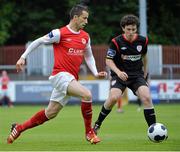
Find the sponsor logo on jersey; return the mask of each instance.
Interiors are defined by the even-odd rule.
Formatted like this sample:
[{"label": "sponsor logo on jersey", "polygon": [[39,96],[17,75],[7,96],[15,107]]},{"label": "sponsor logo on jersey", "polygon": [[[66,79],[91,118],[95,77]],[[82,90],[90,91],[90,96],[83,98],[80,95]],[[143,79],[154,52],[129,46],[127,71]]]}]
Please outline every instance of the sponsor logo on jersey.
[{"label": "sponsor logo on jersey", "polygon": [[108,49],[107,54],[108,57],[114,57],[116,55],[116,51],[112,49]]},{"label": "sponsor logo on jersey", "polygon": [[82,44],[86,44],[86,39],[82,38]]},{"label": "sponsor logo on jersey", "polygon": [[54,36],[52,31],[48,34],[49,38],[52,38]]},{"label": "sponsor logo on jersey", "polygon": [[68,53],[68,55],[75,55],[82,56],[84,51],[84,50],[81,49],[69,48]]},{"label": "sponsor logo on jersey", "polygon": [[141,54],[137,55],[123,55],[122,53],[121,58],[124,60],[136,61],[141,59]]},{"label": "sponsor logo on jersey", "polygon": [[142,51],[142,46],[140,45],[137,46],[137,51],[140,52]]}]

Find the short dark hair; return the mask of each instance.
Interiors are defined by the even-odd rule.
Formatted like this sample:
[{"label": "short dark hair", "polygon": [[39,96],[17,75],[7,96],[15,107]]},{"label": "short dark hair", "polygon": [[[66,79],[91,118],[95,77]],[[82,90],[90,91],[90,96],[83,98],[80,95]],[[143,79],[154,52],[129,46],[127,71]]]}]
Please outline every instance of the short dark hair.
[{"label": "short dark hair", "polygon": [[123,16],[120,22],[120,26],[124,28],[125,26],[130,25],[136,25],[138,28],[139,24],[139,21],[138,17],[132,14],[128,14],[128,15]]},{"label": "short dark hair", "polygon": [[70,19],[73,19],[74,15],[80,16],[82,13],[82,11],[90,12],[88,11],[88,7],[84,5],[78,4],[76,5],[71,9],[69,13]]}]

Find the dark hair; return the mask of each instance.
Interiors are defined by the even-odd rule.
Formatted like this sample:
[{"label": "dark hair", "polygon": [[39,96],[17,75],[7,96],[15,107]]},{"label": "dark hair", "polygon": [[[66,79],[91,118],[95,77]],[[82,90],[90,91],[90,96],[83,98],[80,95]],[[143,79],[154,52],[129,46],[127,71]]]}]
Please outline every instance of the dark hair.
[{"label": "dark hair", "polygon": [[70,17],[70,19],[73,19],[74,15],[80,16],[82,13],[82,11],[90,12],[88,11],[88,7],[80,4],[75,5],[72,9],[71,9],[69,13]]},{"label": "dark hair", "polygon": [[80,4],[79,2],[80,5],[89,6],[90,4],[90,0],[80,0]]},{"label": "dark hair", "polygon": [[125,15],[124,18],[123,16],[120,22],[120,26],[124,28],[125,26],[130,25],[136,25],[138,28],[139,24],[139,20],[138,17],[132,14],[127,14],[129,15]]}]

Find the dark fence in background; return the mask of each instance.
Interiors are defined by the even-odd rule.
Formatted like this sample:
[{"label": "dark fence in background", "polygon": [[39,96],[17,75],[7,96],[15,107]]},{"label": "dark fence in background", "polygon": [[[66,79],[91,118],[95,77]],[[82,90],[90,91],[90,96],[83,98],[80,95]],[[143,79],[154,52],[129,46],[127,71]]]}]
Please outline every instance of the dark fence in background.
[{"label": "dark fence in background", "polygon": [[18,45],[14,46],[6,46],[0,47],[0,65],[14,65],[17,61],[17,60],[21,55],[24,51],[25,50],[25,46],[23,45]]},{"label": "dark fence in background", "polygon": [[[171,72],[173,73],[173,74],[176,78],[180,78],[180,46],[162,46],[162,54],[163,74],[167,74]],[[4,67],[3,66],[7,65],[9,66],[8,72],[9,73],[15,73],[16,70],[15,70],[13,66],[14,66],[21,55],[24,51],[25,49],[25,45],[18,45],[14,46],[4,46],[0,47],[0,71],[3,70]],[[93,45],[92,48],[98,70],[104,70],[106,69],[105,60],[106,52],[108,48],[108,45]],[[153,65],[153,62],[152,63]]]},{"label": "dark fence in background", "polygon": [[96,46],[92,46],[93,53],[95,58],[98,70],[102,71],[100,70],[106,70],[105,60],[106,54],[108,47],[107,45],[94,45]]},{"label": "dark fence in background", "polygon": [[[180,65],[180,46],[163,46],[163,64],[168,65],[170,64],[175,65]],[[173,74],[177,75],[180,74],[180,68],[176,67],[175,66],[172,70]],[[168,71],[168,69],[165,69],[165,67],[163,73],[167,73]]]}]

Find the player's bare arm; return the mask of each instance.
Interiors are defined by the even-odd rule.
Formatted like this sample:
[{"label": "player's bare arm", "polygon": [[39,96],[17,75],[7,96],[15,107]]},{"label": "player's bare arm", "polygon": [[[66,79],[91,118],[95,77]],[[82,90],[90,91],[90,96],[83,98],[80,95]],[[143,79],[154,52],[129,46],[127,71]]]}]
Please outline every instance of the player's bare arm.
[{"label": "player's bare arm", "polygon": [[106,59],[106,65],[117,74],[118,77],[124,81],[126,81],[128,79],[128,75],[124,72],[119,70],[116,66],[112,59]]}]

